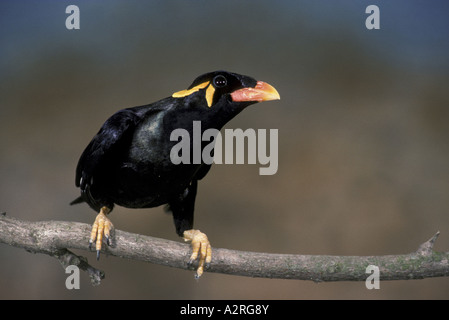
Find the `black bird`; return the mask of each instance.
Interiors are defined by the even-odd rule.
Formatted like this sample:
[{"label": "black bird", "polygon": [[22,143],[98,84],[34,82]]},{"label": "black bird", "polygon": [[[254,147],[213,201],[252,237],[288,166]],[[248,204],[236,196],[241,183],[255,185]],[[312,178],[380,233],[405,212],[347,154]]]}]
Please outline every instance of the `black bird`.
[{"label": "black bird", "polygon": [[211,261],[211,248],[207,236],[198,230],[193,229],[194,204],[197,191],[197,184],[208,172],[211,165],[206,163],[173,164],[170,157],[171,149],[179,142],[169,139],[174,129],[184,129],[192,135],[193,121],[201,121],[201,131],[212,128],[219,130],[246,107],[257,102],[280,99],[278,92],[270,85],[247,76],[224,71],[215,71],[197,77],[187,90],[176,92],[171,96],[151,104],[120,110],[107,120],[85,149],[80,158],[76,170],[76,185],[81,191],[81,195],[70,204],[85,202],[98,213],[93,225],[89,247],[95,241],[98,259],[104,236],[108,242],[113,225],[106,216],[113,208],[115,204],[130,208],[149,208],[167,204],[173,216],[177,234],[187,241],[191,241],[193,252],[190,259],[190,264],[200,256],[196,277],[202,276],[203,270]]}]

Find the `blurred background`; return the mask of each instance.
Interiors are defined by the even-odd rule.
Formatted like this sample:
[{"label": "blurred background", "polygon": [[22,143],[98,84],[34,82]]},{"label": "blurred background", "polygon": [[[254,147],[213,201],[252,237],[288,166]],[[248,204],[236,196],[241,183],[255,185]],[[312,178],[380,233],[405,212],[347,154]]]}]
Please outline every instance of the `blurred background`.
[{"label": "blurred background", "polygon": [[[259,176],[259,165],[215,165],[199,186],[194,225],[207,233],[214,247],[276,253],[345,255],[377,255],[410,253],[440,230],[436,251],[449,251],[449,233],[449,4],[445,1],[404,0],[390,1],[182,1],[0,1],[0,210],[13,217],[28,220],[62,220],[92,223],[96,214],[86,205],[69,206],[69,202],[80,194],[74,183],[75,170],[80,154],[105,120],[118,109],[150,103],[186,88],[196,76],[209,71],[221,69],[249,75],[274,85],[282,96],[280,101],[263,103],[250,107],[228,124],[226,128],[279,129],[279,170],[274,176]],[[256,279],[210,273],[195,282],[193,272],[104,256],[97,263],[93,253],[81,251],[95,267],[106,271],[106,278],[99,287],[91,287],[87,273],[81,273],[81,289],[69,291],[65,287],[66,274],[56,259],[0,244],[0,299],[419,299],[449,299],[449,278],[386,282],[380,281],[380,290],[367,290],[363,282],[320,283],[291,280]],[[179,241],[171,217],[160,208],[133,211],[118,206],[111,215],[115,227],[122,230]],[[367,30],[365,8],[372,3],[380,7],[380,30]],[[80,10],[80,30],[66,30],[66,6],[76,4]]]}]

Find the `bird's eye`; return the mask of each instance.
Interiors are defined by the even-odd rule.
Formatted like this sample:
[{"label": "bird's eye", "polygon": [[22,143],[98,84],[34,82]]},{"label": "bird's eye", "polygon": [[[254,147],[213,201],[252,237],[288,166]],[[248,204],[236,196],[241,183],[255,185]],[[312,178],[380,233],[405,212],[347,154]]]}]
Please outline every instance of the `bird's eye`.
[{"label": "bird's eye", "polygon": [[220,88],[226,86],[227,84],[227,79],[222,75],[218,75],[213,79],[213,83],[216,88]]}]

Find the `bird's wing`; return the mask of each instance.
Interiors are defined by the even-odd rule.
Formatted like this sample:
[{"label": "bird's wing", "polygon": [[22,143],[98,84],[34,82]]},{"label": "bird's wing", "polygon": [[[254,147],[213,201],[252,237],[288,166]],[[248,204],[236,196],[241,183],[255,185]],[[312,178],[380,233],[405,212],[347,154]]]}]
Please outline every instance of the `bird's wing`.
[{"label": "bird's wing", "polygon": [[131,109],[124,109],[116,113],[105,122],[99,131],[86,148],[82,154],[78,163],[76,171],[76,177],[75,184],[84,192],[92,184],[92,179],[99,167],[108,164],[109,159],[115,159],[114,154],[120,151],[130,143],[135,129],[141,118]]}]

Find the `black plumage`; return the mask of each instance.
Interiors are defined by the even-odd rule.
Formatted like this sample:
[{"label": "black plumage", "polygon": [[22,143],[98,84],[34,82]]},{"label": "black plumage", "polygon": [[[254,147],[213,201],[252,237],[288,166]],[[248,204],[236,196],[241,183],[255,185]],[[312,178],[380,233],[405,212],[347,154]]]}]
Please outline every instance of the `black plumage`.
[{"label": "black plumage", "polygon": [[177,234],[183,237],[185,231],[193,228],[193,214],[198,182],[208,173],[211,165],[206,163],[174,164],[170,159],[171,148],[179,142],[170,140],[171,133],[178,128],[187,130],[192,138],[193,121],[201,121],[201,131],[211,128],[220,130],[227,122],[248,106],[259,101],[280,99],[274,88],[265,83],[257,81],[250,77],[223,71],[217,71],[198,76],[187,90],[179,91],[171,96],[151,104],[120,110],[106,121],[81,155],[76,171],[76,185],[81,191],[81,196],[73,201],[72,204],[85,202],[98,213],[105,207],[109,213],[115,204],[130,208],[148,208],[167,204],[172,212]]}]

